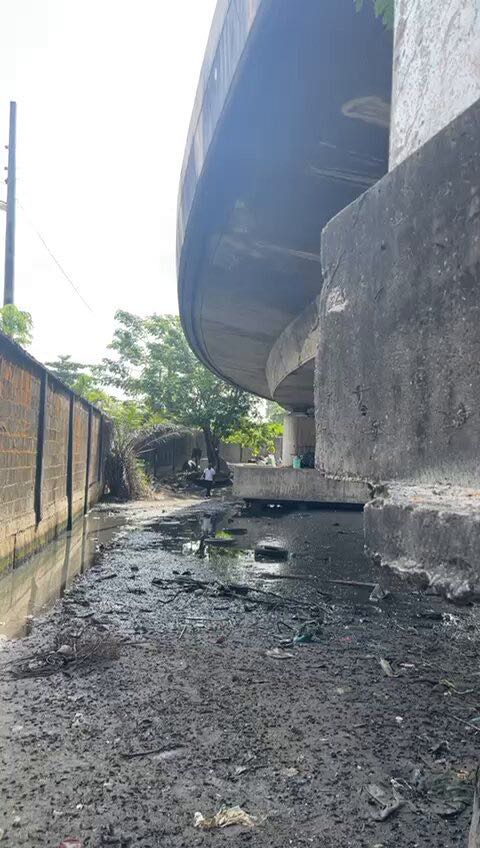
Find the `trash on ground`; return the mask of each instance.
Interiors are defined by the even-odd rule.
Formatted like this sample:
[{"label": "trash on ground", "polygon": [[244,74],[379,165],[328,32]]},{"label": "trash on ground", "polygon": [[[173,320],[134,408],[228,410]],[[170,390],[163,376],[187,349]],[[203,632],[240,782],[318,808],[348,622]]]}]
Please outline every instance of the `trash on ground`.
[{"label": "trash on ground", "polygon": [[391,594],[389,590],[384,589],[377,583],[374,587],[369,597],[369,600],[374,603],[380,602],[386,599]]},{"label": "trash on ground", "polygon": [[288,560],[288,550],[279,545],[269,544],[258,544],[255,549],[255,560],[259,561],[266,560]]},{"label": "trash on ground", "polygon": [[321,632],[321,628],[322,622],[318,620],[313,620],[311,621],[304,622],[294,635],[293,640],[293,644],[304,644],[311,643]]},{"label": "trash on ground", "polygon": [[334,585],[340,585],[361,588],[365,588],[373,590],[377,584],[361,581],[345,579],[329,579],[328,582]]},{"label": "trash on ground", "polygon": [[463,812],[472,802],[473,793],[472,774],[467,769],[454,772],[450,771],[435,774],[426,780],[426,791],[428,799],[432,802],[428,809],[443,818],[452,818]]},{"label": "trash on ground", "polygon": [[377,812],[372,813],[372,818],[376,821],[384,821],[399,810],[405,803],[398,790],[395,786],[392,787],[393,797],[386,792],[383,788],[376,784],[367,784],[365,789],[369,797],[370,802],[375,804],[379,808]]},{"label": "trash on ground", "polygon": [[63,644],[57,649],[57,653],[60,654],[65,657],[73,657],[74,655],[74,650],[72,646],[72,645],[67,644]]},{"label": "trash on ground", "polygon": [[82,848],[82,843],[79,838],[67,837],[60,844],[59,848]]},{"label": "trash on ground", "polygon": [[285,777],[290,778],[297,776],[299,774],[299,770],[295,767],[286,767],[281,770],[281,775]]},{"label": "trash on ground", "polygon": [[255,818],[249,814],[238,805],[233,807],[222,807],[214,816],[205,818],[200,812],[196,812],[194,816],[194,827],[207,830],[217,828],[222,828],[234,825],[238,825],[251,828],[255,826],[256,822]]},{"label": "trash on ground", "polygon": [[290,652],[285,651],[279,648],[274,648],[266,651],[266,656],[271,658],[278,659],[289,659],[294,658],[294,654]]},{"label": "trash on ground", "polygon": [[435,621],[443,621],[443,613],[434,610],[428,609],[430,610],[425,610],[419,613],[417,617]]},{"label": "trash on ground", "polygon": [[475,777],[475,786],[473,807],[472,816],[469,834],[468,848],[480,848],[480,769],[477,769]]},{"label": "trash on ground", "polygon": [[309,631],[305,631],[307,632],[297,634],[293,638],[293,644],[306,644],[312,642],[314,637],[313,633]]},{"label": "trash on ground", "polygon": [[468,695],[473,693],[476,691],[473,689],[458,689],[455,684],[447,679],[440,679],[439,684],[449,690],[450,694],[454,693],[458,695]]},{"label": "trash on ground", "polygon": [[247,596],[256,603],[272,607],[282,606],[286,607],[291,606],[302,607],[317,615],[322,608],[321,604],[285,596],[268,590],[245,584],[235,583],[227,583],[217,580],[202,580],[183,575],[170,578],[156,577],[152,579],[151,584],[165,590],[176,587],[177,591],[166,599],[158,601],[163,604],[170,604],[182,593],[202,595],[209,597],[234,599],[240,596]]},{"label": "trash on ground", "polygon": [[100,632],[92,626],[80,631],[64,631],[57,636],[54,644],[50,650],[38,652],[25,658],[21,658],[13,664],[10,674],[17,679],[25,678],[46,677],[64,670],[70,672],[77,668],[117,659],[120,655],[120,639],[113,634],[105,631]]},{"label": "trash on ground", "polygon": [[389,661],[383,658],[380,659],[380,664],[382,669],[386,676],[391,677],[393,677],[392,678],[396,676],[391,665]]}]

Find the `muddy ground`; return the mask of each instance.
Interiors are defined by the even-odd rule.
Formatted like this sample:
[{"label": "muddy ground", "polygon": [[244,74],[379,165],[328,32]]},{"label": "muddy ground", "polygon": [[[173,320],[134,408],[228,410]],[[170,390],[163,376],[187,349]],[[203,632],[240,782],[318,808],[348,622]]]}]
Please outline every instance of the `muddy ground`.
[{"label": "muddy ground", "polygon": [[[1,718],[0,826],[5,846],[58,846],[64,837],[78,837],[84,846],[188,846],[232,843],[262,846],[385,847],[466,846],[471,813],[473,773],[477,765],[480,722],[479,621],[477,607],[456,607],[367,563],[363,556],[362,517],[358,512],[268,509],[253,514],[239,505],[218,500],[189,506],[169,519],[158,505],[96,554],[91,568],[73,582],[49,613],[37,619],[29,637],[4,642],[0,656]],[[193,828],[195,812],[212,815],[223,806],[239,805],[256,819],[256,826],[208,830]],[[288,561],[255,562],[253,548],[261,542],[284,545],[291,552]],[[380,602],[369,601],[371,586],[337,585],[334,579],[380,584],[392,593]],[[313,641],[287,645],[307,620],[313,622],[302,629]],[[383,821],[378,821],[387,804],[401,805]],[[73,656],[52,653],[61,645],[76,649]],[[199,543],[205,533],[217,534],[214,543]],[[379,804],[371,800],[381,787],[385,793]],[[202,519],[206,508],[212,516],[211,526]],[[118,513],[103,510],[103,520]]]}]

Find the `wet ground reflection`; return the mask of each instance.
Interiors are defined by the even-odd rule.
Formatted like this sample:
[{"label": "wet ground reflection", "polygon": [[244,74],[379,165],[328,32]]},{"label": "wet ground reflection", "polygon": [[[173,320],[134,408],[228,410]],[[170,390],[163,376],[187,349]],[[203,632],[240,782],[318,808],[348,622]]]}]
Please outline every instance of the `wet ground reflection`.
[{"label": "wet ground reflection", "polygon": [[77,522],[71,532],[63,534],[38,553],[14,569],[0,576],[0,635],[12,638],[28,635],[34,624],[34,618],[43,612],[58,599],[62,597],[77,575],[83,573],[93,564],[103,545],[108,544],[124,523],[124,518],[106,511],[93,511],[89,516]]}]

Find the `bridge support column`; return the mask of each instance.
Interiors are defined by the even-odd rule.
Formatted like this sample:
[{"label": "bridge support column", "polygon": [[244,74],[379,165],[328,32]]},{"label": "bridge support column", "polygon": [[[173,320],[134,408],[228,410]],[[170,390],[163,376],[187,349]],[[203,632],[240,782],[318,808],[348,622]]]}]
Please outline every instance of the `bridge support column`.
[{"label": "bridge support column", "polygon": [[461,0],[424,0],[414,3],[409,0],[395,0],[395,30],[390,151],[390,168],[395,167],[468,108],[480,97],[480,76],[479,71],[480,41],[479,10],[476,2]]},{"label": "bridge support column", "polygon": [[298,455],[304,455],[311,452],[315,453],[315,420],[313,416],[306,413],[291,412],[284,415],[283,450],[283,464],[286,466],[291,466],[294,457]]}]

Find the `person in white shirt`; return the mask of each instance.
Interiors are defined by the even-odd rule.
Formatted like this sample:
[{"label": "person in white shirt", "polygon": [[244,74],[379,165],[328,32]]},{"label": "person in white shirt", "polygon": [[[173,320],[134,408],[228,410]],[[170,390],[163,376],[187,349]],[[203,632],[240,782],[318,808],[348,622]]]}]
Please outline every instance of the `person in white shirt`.
[{"label": "person in white shirt", "polygon": [[204,471],[202,477],[206,482],[206,495],[209,499],[211,496],[211,492],[216,472],[213,465],[209,465]]}]

